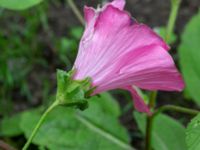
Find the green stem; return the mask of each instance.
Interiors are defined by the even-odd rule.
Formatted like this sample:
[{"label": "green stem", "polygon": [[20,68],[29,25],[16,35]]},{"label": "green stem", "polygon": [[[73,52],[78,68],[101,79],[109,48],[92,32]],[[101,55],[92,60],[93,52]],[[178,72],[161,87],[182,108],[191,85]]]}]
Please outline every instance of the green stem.
[{"label": "green stem", "polygon": [[177,16],[178,11],[180,4],[181,0],[171,0],[171,9],[169,18],[166,31],[165,41],[168,43],[169,43],[169,41],[174,29],[175,23]]},{"label": "green stem", "polygon": [[154,108],[155,106],[157,94],[157,91],[153,91],[152,93],[151,91],[150,97],[149,106],[150,108]]},{"label": "green stem", "polygon": [[2,140],[0,140],[0,149],[3,150],[17,150],[15,148],[10,145],[6,143]]},{"label": "green stem", "polygon": [[[171,0],[171,9],[169,18],[166,31],[165,40],[168,44],[169,43],[170,38],[173,32],[175,23],[177,16],[178,11],[180,4],[180,0]],[[145,150],[151,150],[151,145],[153,122],[153,118],[155,117],[151,116],[147,116],[146,127],[146,133],[145,146]],[[153,109],[155,107],[157,91],[155,91],[151,93],[149,104],[150,109]]]},{"label": "green stem", "polygon": [[79,20],[82,25],[85,25],[85,23],[84,19],[76,5],[73,0],[67,0],[68,3],[72,10],[76,16],[78,20]]},{"label": "green stem", "polygon": [[[151,139],[152,133],[152,129],[153,125],[152,127],[153,121],[153,117],[151,116],[147,116],[146,125],[146,131],[145,146],[145,150],[151,150],[151,140],[152,138]],[[157,95],[157,91],[153,91],[150,96],[149,106],[151,110],[152,109],[156,106],[155,105]]]},{"label": "green stem", "polygon": [[59,105],[58,102],[59,101],[55,101],[44,113],[41,117],[34,129],[31,134],[28,140],[22,149],[23,150],[27,150],[27,149],[31,143],[37,132],[39,128],[40,128],[46,117],[49,113],[50,112],[57,106]]},{"label": "green stem", "polygon": [[179,106],[171,105],[166,105],[162,106],[155,111],[153,115],[154,117],[158,115],[159,114],[164,111],[173,110],[178,112],[194,115],[198,115],[196,114],[200,113],[200,111],[192,109]]}]

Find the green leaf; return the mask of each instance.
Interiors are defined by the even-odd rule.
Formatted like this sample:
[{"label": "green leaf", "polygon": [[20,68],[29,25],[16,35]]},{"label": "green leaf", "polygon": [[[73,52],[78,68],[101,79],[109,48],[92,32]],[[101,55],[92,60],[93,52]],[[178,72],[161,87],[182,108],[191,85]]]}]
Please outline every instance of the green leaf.
[{"label": "green leaf", "polygon": [[[68,149],[73,150],[88,150],[92,149],[99,150],[105,149],[106,150],[114,150],[131,149],[129,145],[129,138],[127,132],[123,126],[119,123],[118,118],[121,112],[117,103],[109,94],[104,93],[99,97],[94,97],[89,100],[89,108],[84,111],[75,111],[74,109],[59,107],[50,113],[43,124],[33,141],[36,145],[44,146],[51,150],[64,150]],[[37,109],[31,111],[25,112],[22,118],[21,127],[27,137],[30,135],[31,131],[39,119],[41,115],[41,111]]]},{"label": "green leaf", "polygon": [[23,133],[19,125],[20,120],[21,118],[21,114],[16,114],[18,115],[15,115],[9,118],[6,117],[5,119],[4,117],[0,124],[0,136],[10,137],[17,136]]},{"label": "green leaf", "polygon": [[200,85],[200,65],[199,67],[200,61],[200,16],[200,10],[199,13],[191,19],[189,23],[187,24],[183,34],[181,38],[181,44],[179,48],[179,52],[181,71],[182,69],[184,79],[186,83],[186,87],[189,94],[199,105],[200,103],[200,91],[199,93]]},{"label": "green leaf", "polygon": [[74,38],[79,40],[83,32],[83,28],[81,27],[74,27],[76,28],[72,28],[70,31],[70,35],[71,34],[73,38],[74,36]]},{"label": "green leaf", "polygon": [[[154,118],[152,136],[152,145],[155,150],[186,150],[187,148],[185,140],[185,129],[180,123],[168,116],[163,114],[160,114]],[[142,131],[143,135],[145,134],[146,124],[146,116],[137,112],[134,112],[134,114],[135,118],[140,130]]]},{"label": "green leaf", "polygon": [[1,7],[13,10],[23,10],[31,7],[35,5],[40,3],[42,0],[0,0],[0,7]]},{"label": "green leaf", "polygon": [[[153,29],[155,30],[154,31],[158,34],[164,39],[165,39],[166,33],[166,28],[164,27],[157,27]],[[177,38],[176,34],[173,33],[170,38],[168,42],[170,44],[174,44],[172,43],[176,42]]]},{"label": "green leaf", "polygon": [[193,118],[187,127],[186,134],[186,141],[188,148],[188,150],[199,150],[200,148],[200,114],[199,114],[194,118]]}]

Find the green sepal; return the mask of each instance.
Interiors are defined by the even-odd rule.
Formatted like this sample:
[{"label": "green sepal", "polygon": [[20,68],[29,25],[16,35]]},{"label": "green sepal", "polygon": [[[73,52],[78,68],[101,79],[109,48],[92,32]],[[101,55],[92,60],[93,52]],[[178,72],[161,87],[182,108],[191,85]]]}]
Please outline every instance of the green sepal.
[{"label": "green sepal", "polygon": [[[96,88],[97,87],[93,87],[91,88],[85,93],[85,97],[88,98],[90,98],[92,93],[93,93]],[[97,93],[97,95],[98,95],[98,94]]]},{"label": "green sepal", "polygon": [[91,91],[91,82],[90,78],[86,78],[82,80],[74,80],[73,77],[75,70],[68,72],[61,70],[57,70],[57,88],[56,101],[58,101],[59,105],[68,106],[74,106],[82,110],[86,109],[88,106],[86,95],[88,95],[88,91]]},{"label": "green sepal", "polygon": [[59,105],[66,107],[71,107],[69,106],[77,108],[83,111],[84,110],[88,108],[88,101],[84,100],[74,103],[62,104]]}]

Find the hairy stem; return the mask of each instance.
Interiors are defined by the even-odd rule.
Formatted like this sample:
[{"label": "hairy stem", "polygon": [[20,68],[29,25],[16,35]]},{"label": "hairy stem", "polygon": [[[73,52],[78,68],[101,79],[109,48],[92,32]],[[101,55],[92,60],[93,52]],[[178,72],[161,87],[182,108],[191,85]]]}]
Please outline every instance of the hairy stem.
[{"label": "hairy stem", "polygon": [[0,141],[0,149],[5,150],[17,150],[14,148],[10,145],[1,140]]},{"label": "hairy stem", "polygon": [[[166,42],[169,43],[170,38],[173,32],[175,23],[177,16],[178,11],[180,4],[181,0],[171,0],[171,8],[170,15],[168,21],[166,32],[165,39]],[[146,131],[145,146],[145,150],[151,150],[151,142],[152,136],[151,132],[152,134],[153,118],[155,117],[151,116],[149,116],[147,117],[146,126]],[[152,109],[153,109],[156,101],[156,97],[157,93],[155,90],[154,92],[152,92],[149,103],[149,107]]]},{"label": "hairy stem", "polygon": [[155,117],[156,116],[160,113],[164,111],[172,110],[175,111],[179,112],[193,115],[198,115],[196,114],[200,113],[200,111],[192,109],[179,106],[171,105],[165,105],[163,106],[162,106],[155,111],[153,115]]},{"label": "hairy stem", "polygon": [[171,9],[169,18],[166,30],[165,40],[168,44],[169,42],[170,39],[174,29],[175,23],[177,16],[177,15],[179,8],[181,0],[171,0]]},{"label": "hairy stem", "polygon": [[76,5],[73,0],[67,0],[68,4],[71,8],[73,12],[74,13],[81,24],[84,25],[85,23],[84,19]]},{"label": "hairy stem", "polygon": [[22,149],[23,150],[27,150],[27,149],[31,143],[36,134],[44,121],[46,117],[49,113],[50,112],[57,106],[59,105],[57,101],[55,101],[44,113],[41,117],[37,124],[36,125],[29,138],[28,141],[27,141]]},{"label": "hairy stem", "polygon": [[[152,129],[153,125],[152,127],[153,121],[153,117],[151,116],[147,116],[146,125],[146,130],[145,145],[145,150],[151,150],[151,140],[152,138],[151,139],[152,133]],[[157,91],[153,91],[150,96],[149,106],[152,110],[154,108],[156,100],[157,95]]]}]

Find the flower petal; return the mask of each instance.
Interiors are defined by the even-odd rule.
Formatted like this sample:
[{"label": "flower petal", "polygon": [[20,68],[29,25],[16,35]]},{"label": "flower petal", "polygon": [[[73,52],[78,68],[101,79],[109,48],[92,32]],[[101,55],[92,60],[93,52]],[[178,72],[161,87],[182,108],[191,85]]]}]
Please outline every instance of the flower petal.
[{"label": "flower petal", "polygon": [[101,84],[100,85],[98,89],[97,87],[97,92],[115,88],[117,87],[121,87],[129,85],[134,85],[143,89],[154,90],[177,91],[181,91],[184,87],[184,83],[181,77],[181,76],[176,68],[172,58],[168,53],[168,52],[161,47],[156,45],[149,45],[151,46],[146,46],[139,48],[136,50],[130,52],[123,56],[123,58],[118,62],[123,64],[123,66],[119,71],[112,74],[105,79],[103,80],[109,81]]},{"label": "flower petal", "polygon": [[96,13],[94,8],[86,6],[84,8],[84,17],[87,24],[89,24],[93,18],[94,18]]},{"label": "flower petal", "polygon": [[115,7],[121,10],[123,10],[125,5],[125,0],[115,0],[110,3],[107,4],[110,5],[110,4]]},{"label": "flower petal", "polygon": [[96,15],[101,11],[102,11],[108,7],[110,5],[121,10],[123,10],[125,5],[125,0],[115,0],[111,2],[106,4],[105,6],[104,4],[104,7],[100,9],[99,8],[96,10],[92,7],[85,6],[84,9],[84,17],[87,24],[88,24],[90,23],[93,18],[94,20],[95,15]]},{"label": "flower petal", "polygon": [[153,114],[151,113],[149,108],[144,102],[144,101],[139,95],[135,89],[131,86],[128,86],[123,89],[130,91],[129,92],[131,93],[134,103],[134,105],[137,111],[142,112],[144,112],[148,114],[149,115]]},{"label": "flower petal", "polygon": [[141,88],[150,90],[154,90],[177,91],[181,91],[184,87],[184,83],[180,74],[176,68],[176,67],[172,58],[164,49],[158,46],[154,45],[150,46],[147,46],[142,49],[137,51],[135,51],[134,61],[131,61],[130,64],[121,69],[120,73],[123,74],[130,74],[134,75],[130,78],[134,78],[133,80],[129,78],[129,79],[133,81],[133,84]]},{"label": "flower petal", "polygon": [[81,79],[86,76],[88,76],[94,79],[94,83],[96,82],[95,79],[98,80],[104,76],[105,74],[104,70],[110,65],[126,53],[134,50],[142,46],[154,44],[162,46],[165,50],[169,49],[169,48],[162,39],[153,32],[150,28],[143,24],[139,24],[136,22],[132,23],[131,19],[128,13],[112,6],[113,5],[108,5],[99,15],[96,19],[93,27],[89,26],[86,30],[82,38],[80,43],[79,52],[75,64],[75,68],[79,71],[75,77],[77,79]]}]

